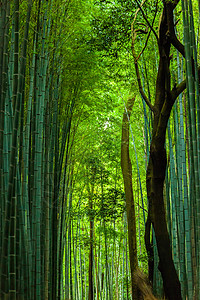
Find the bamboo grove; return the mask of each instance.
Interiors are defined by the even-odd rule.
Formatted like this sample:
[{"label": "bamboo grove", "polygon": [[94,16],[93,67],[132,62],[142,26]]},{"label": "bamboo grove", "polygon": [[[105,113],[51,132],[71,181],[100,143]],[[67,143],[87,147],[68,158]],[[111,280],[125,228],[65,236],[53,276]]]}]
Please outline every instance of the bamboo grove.
[{"label": "bamboo grove", "polygon": [[[166,227],[169,237],[169,248],[177,277],[180,282],[180,299],[200,299],[200,192],[199,188],[200,142],[199,73],[199,1],[186,0],[160,1],[143,1],[35,0],[1,0],[0,5],[0,299],[20,299],[112,300],[137,299],[129,259],[149,276],[155,296],[162,297],[166,295],[166,279],[161,276],[161,258],[156,229],[149,225],[149,205],[146,188],[146,171],[148,179],[148,163],[152,155],[150,146],[154,136],[153,100],[156,93],[156,75],[159,69],[159,51],[156,47],[158,38],[156,30],[162,27],[162,12],[172,4],[173,26],[165,34],[169,40],[173,31],[181,43],[170,42],[168,78],[174,92],[181,86],[181,91],[173,105],[168,122],[164,144],[166,151],[166,171],[164,167],[163,199]],[[130,210],[125,195],[120,164],[126,163],[123,157],[120,163],[122,119],[126,119],[127,127],[125,149],[131,153],[127,160],[132,162],[129,173],[132,190],[130,197],[134,203],[134,214],[136,234],[133,238],[134,250],[129,248],[128,234]],[[168,299],[177,299],[172,295],[168,294]],[[129,116],[129,106],[133,107]]]},{"label": "bamboo grove", "polygon": [[65,14],[60,10],[58,1],[27,1],[21,2],[17,1],[1,1],[0,37],[1,51],[1,81],[1,139],[1,159],[0,176],[1,212],[0,216],[1,228],[0,250],[1,256],[1,295],[1,299],[30,299],[56,299],[56,294],[61,295],[58,286],[58,274],[62,274],[62,265],[64,232],[62,228],[66,218],[65,212],[66,210],[65,191],[70,183],[70,167],[67,163],[69,156],[69,138],[74,105],[78,92],[78,82],[70,87],[71,91],[63,109],[61,82],[62,82],[62,68],[60,64],[61,57],[59,40],[51,36],[52,27],[61,35],[61,29],[59,15],[64,18],[67,13],[67,4],[65,8]]}]

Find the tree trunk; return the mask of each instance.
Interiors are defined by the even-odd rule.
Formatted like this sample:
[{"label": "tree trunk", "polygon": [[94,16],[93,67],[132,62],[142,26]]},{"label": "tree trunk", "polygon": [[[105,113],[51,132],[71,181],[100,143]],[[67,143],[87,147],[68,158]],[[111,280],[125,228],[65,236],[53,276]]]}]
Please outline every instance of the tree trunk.
[{"label": "tree trunk", "polygon": [[158,251],[159,257],[159,269],[162,275],[165,293],[170,300],[181,299],[181,289],[179,280],[173,262],[169,236],[167,228],[163,195],[163,188],[165,175],[166,163],[166,154],[164,148],[162,153],[156,149],[150,151],[150,158],[148,166],[147,175],[147,189],[148,199],[150,204],[149,208],[150,208],[151,219],[155,233]]},{"label": "tree trunk", "polygon": [[147,185],[147,194],[149,202],[149,211],[152,223],[154,228],[159,256],[159,268],[162,275],[165,293],[170,300],[181,299],[181,287],[174,265],[167,226],[163,194],[163,189],[165,177],[167,160],[166,157],[165,142],[167,125],[173,105],[175,101],[176,97],[172,97],[170,82],[170,71],[169,67],[170,63],[170,52],[171,42],[168,38],[167,33],[172,24],[169,22],[173,22],[173,8],[172,4],[165,4],[165,5],[161,19],[159,31],[159,38],[158,42],[160,57],[159,65],[156,84],[156,93],[153,129],[152,139],[150,149],[150,156],[147,171],[146,183]]},{"label": "tree trunk", "polygon": [[[181,82],[180,84],[171,89],[170,60],[170,49],[172,44],[184,57],[184,47],[178,40],[175,34],[173,15],[173,11],[180,0],[171,0],[173,1],[164,0],[163,3],[164,7],[159,26],[159,34],[157,35],[152,26],[151,29],[156,37],[159,51],[159,64],[156,83],[156,92],[154,106],[150,101],[145,94],[142,87],[139,70],[138,61],[139,56],[136,54],[134,46],[138,30],[133,30],[134,21],[132,25],[132,51],[134,59],[139,89],[142,96],[146,103],[152,111],[154,117],[153,122],[152,139],[150,149],[150,155],[148,164],[146,177],[147,195],[149,203],[148,218],[147,217],[148,223],[146,227],[145,240],[150,241],[150,227],[152,222],[155,233],[159,257],[159,268],[161,272],[163,280],[165,295],[170,300],[177,300],[182,299],[181,294],[181,288],[172,257],[172,253],[166,219],[163,195],[163,190],[167,160],[165,147],[166,131],[168,122],[172,108],[178,96],[186,87],[186,81]],[[147,19],[144,13],[143,14],[144,18]]]}]

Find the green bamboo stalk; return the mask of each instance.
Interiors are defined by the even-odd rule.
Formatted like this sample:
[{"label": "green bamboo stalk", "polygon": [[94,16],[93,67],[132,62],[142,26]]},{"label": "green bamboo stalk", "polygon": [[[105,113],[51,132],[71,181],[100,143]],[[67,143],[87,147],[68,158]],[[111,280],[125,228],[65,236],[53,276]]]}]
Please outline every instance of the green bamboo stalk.
[{"label": "green bamboo stalk", "polygon": [[168,173],[168,169],[167,167],[166,174],[166,180],[165,189],[166,197],[167,213],[167,217],[168,229],[170,238],[170,242],[172,246],[172,228],[171,211],[170,194],[170,185]]},{"label": "green bamboo stalk", "polygon": [[175,127],[174,125],[175,135],[175,139],[176,161],[176,171],[178,188],[177,190],[180,208],[180,229],[179,233],[180,245],[179,243],[180,249],[180,277],[182,292],[182,297],[185,298],[187,294],[188,288],[187,284],[186,271],[185,249],[185,225],[184,227],[185,219],[184,213],[183,198],[183,193],[182,172],[182,156],[181,158],[182,153],[180,150],[180,144],[181,146],[180,138],[180,134],[178,117],[178,113],[177,104],[175,104],[174,111],[174,119]]},{"label": "green bamboo stalk", "polygon": [[17,197],[19,221],[19,226],[20,232],[19,230],[20,236],[20,243],[21,247],[19,255],[20,255],[19,260],[20,265],[19,265],[21,273],[19,277],[19,286],[18,293],[19,293],[18,297],[24,297],[30,299],[31,299],[31,290],[29,274],[30,268],[29,269],[30,264],[28,261],[28,251],[29,243],[30,239],[28,237],[28,233],[25,219],[24,208],[22,204],[23,203],[22,199],[21,190],[21,182],[19,173],[19,169],[18,167],[17,174]]},{"label": "green bamboo stalk", "polygon": [[[197,278],[194,282],[195,289],[198,297],[199,289],[199,280],[200,276],[199,265],[199,258],[200,260],[199,251],[200,246],[199,237],[200,231],[199,214],[198,216],[200,202],[199,195],[199,185],[198,164],[200,160],[199,157],[199,141],[197,138],[197,133],[198,125],[196,128],[196,118],[195,95],[195,81],[192,68],[193,63],[196,64],[195,52],[194,35],[194,26],[192,21],[191,12],[192,11],[191,2],[189,6],[188,1],[182,1],[184,32],[185,51],[186,61],[187,86],[188,88],[188,108],[189,118],[190,140],[190,189],[192,189],[190,193],[192,210],[194,213],[194,220],[193,224],[196,224],[195,229],[195,240],[196,264],[197,268],[193,269],[193,273],[197,269]],[[196,92],[196,96],[198,97],[198,92]],[[194,273],[194,279],[196,276]],[[194,60],[191,58],[194,57]]]},{"label": "green bamboo stalk", "polygon": [[[10,6],[7,2],[6,17],[6,21],[7,25],[6,25],[4,34],[5,36],[4,46],[3,67],[3,91],[4,97],[3,95],[4,100],[2,103],[2,105],[4,101],[5,108],[4,121],[4,129],[3,136],[4,134],[3,142],[4,158],[3,162],[4,166],[3,168],[4,184],[4,190],[3,194],[5,195],[5,200],[7,195],[8,182],[9,160],[9,151],[11,143],[11,135],[10,130],[12,130],[12,119],[13,113],[10,101],[9,82],[9,61],[8,54],[9,32],[9,14]],[[2,207],[4,212],[5,210],[6,209]],[[12,33],[14,33],[14,30],[12,30]]]},{"label": "green bamboo stalk", "polygon": [[123,259],[122,274],[122,299],[124,300],[125,298],[125,294],[124,290],[125,282],[124,283],[125,275],[125,246],[126,242],[127,228],[127,220],[126,213],[124,213],[123,218],[123,222],[124,226],[123,231],[124,229],[123,247]]},{"label": "green bamboo stalk", "polygon": [[14,13],[14,65],[13,84],[13,100],[12,98],[13,106],[13,111],[15,111],[16,104],[17,98],[18,87],[19,73],[19,1],[17,0],[15,0]]},{"label": "green bamboo stalk", "polygon": [[[189,28],[190,46],[191,52],[193,56],[194,62],[194,72],[193,79],[195,87],[195,104],[194,113],[196,117],[196,128],[197,134],[196,138],[197,148],[197,155],[198,165],[200,162],[200,135],[199,137],[200,129],[200,112],[199,101],[200,97],[199,90],[199,78],[198,73],[197,52],[197,48],[195,38],[194,24],[193,15],[193,9],[191,0],[189,0],[188,8],[189,16]],[[200,233],[200,223],[199,219],[200,215],[199,213],[200,205],[200,197],[196,198],[197,204],[197,229],[196,227],[197,233],[197,248],[199,252],[200,246],[200,241],[199,243]],[[200,276],[200,257],[198,254],[197,256],[198,260],[197,261],[197,285],[198,283],[199,285]],[[197,193],[199,192],[200,186],[200,182],[196,180],[200,180],[196,175],[195,179],[195,182]],[[199,286],[198,284],[197,290],[197,294],[199,295]]]},{"label": "green bamboo stalk", "polygon": [[68,299],[69,297],[69,254],[68,241],[66,238],[65,254],[65,298]]},{"label": "green bamboo stalk", "polygon": [[[0,157],[3,157],[3,142],[4,122],[5,108],[6,86],[6,82],[5,78],[6,70],[6,64],[5,55],[7,55],[6,48],[6,39],[7,37],[6,32],[8,27],[9,29],[9,22],[6,27],[7,22],[9,17],[10,3],[8,3],[4,0],[2,3],[0,10]],[[4,195],[3,188],[3,163],[1,159],[0,162],[0,191],[1,203],[4,203],[3,199]],[[3,211],[1,211],[1,221],[3,224]],[[0,247],[0,254],[1,252],[1,248],[2,242],[1,240]]]},{"label": "green bamboo stalk", "polygon": [[68,241],[69,239],[69,265],[70,271],[69,269],[70,277],[70,283],[69,281],[70,285],[69,285],[70,287],[70,297],[72,300],[74,299],[73,286],[73,279],[72,262],[72,233],[71,235],[72,231],[72,218],[70,218],[69,223],[69,230],[68,232],[69,236]]},{"label": "green bamboo stalk", "polygon": [[[83,273],[82,258],[82,253],[81,248],[82,250],[81,243],[81,236],[80,227],[81,223],[80,216],[79,217],[79,258],[80,274],[80,279],[81,283],[80,292],[80,299],[83,299],[83,293],[84,295],[83,286]],[[79,212],[80,210],[80,201],[79,203]]]},{"label": "green bamboo stalk", "polygon": [[59,172],[59,182],[61,182],[61,174],[63,162],[64,153],[65,151],[65,161],[64,172],[63,176],[64,176],[63,186],[62,191],[63,189],[63,196],[60,205],[60,212],[59,229],[60,231],[58,243],[59,243],[59,247],[58,251],[59,255],[58,262],[58,294],[59,296],[61,292],[60,288],[60,284],[62,283],[61,279],[62,269],[62,259],[63,253],[62,255],[63,231],[64,226],[66,211],[66,207],[64,204],[64,200],[66,185],[66,179],[68,163],[70,135],[71,124],[72,116],[73,109],[75,100],[73,100],[71,106],[70,112],[69,116],[67,113],[68,120],[66,120],[67,127],[65,128],[64,133],[62,136],[62,143],[60,155]]},{"label": "green bamboo stalk", "polygon": [[168,134],[169,146],[170,166],[170,175],[171,193],[172,213],[172,245],[174,256],[174,263],[177,271],[178,270],[179,270],[180,259],[179,254],[180,254],[179,250],[180,240],[179,236],[180,230],[180,204],[177,198],[178,198],[177,193],[177,186],[178,188],[177,178],[175,174],[175,168],[174,155],[173,150],[171,133],[170,126],[170,121],[168,124]]},{"label": "green bamboo stalk", "polygon": [[[6,197],[4,185],[3,175],[4,171],[2,157],[3,159],[4,137],[4,127],[5,107],[5,103],[7,88],[7,82],[6,78],[7,72],[7,65],[8,55],[7,51],[8,41],[9,19],[10,9],[10,3],[4,0],[1,4],[0,13],[0,204],[1,202],[0,211],[0,225],[1,229],[0,234],[1,232],[0,243],[0,259],[2,259],[3,236],[3,232],[5,216],[5,202],[6,204],[5,197]],[[0,287],[1,289],[1,282]],[[0,272],[1,274],[1,269]]]},{"label": "green bamboo stalk", "polygon": [[32,66],[30,69],[30,79],[29,94],[27,106],[27,110],[26,123],[24,130],[23,143],[23,154],[24,166],[23,173],[24,171],[23,178],[23,183],[22,187],[23,193],[23,197],[24,215],[26,215],[26,226],[27,230],[28,246],[28,252],[27,267],[29,271],[30,281],[30,296],[32,300],[33,294],[33,289],[32,291],[33,283],[33,275],[31,271],[32,262],[32,258],[33,254],[32,255],[33,248],[32,250],[31,229],[30,208],[29,190],[28,192],[29,184],[28,178],[29,176],[29,168],[30,142],[31,144],[30,138],[30,134],[31,130],[30,126],[31,122],[32,102],[33,94],[34,78],[35,56],[35,47],[34,45],[32,61]]},{"label": "green bamboo stalk", "polygon": [[[16,249],[15,245],[16,227],[16,197],[14,193],[15,179],[17,151],[17,135],[21,102],[20,92],[19,94],[18,89],[18,56],[19,48],[18,44],[19,24],[19,4],[18,0],[16,0],[14,9],[15,15],[15,55],[14,62],[15,66],[14,71],[15,75],[14,86],[14,93],[16,97],[16,106],[13,130],[12,141],[11,161],[9,173],[9,183],[7,203],[6,212],[5,223],[3,231],[3,241],[1,261],[1,271],[2,269],[1,278],[1,285],[5,286],[0,288],[5,292],[5,287],[8,282],[8,278],[6,274],[7,265],[7,260],[8,256],[11,259],[10,264],[11,267],[10,272],[10,279],[9,290],[11,297],[16,298]],[[10,236],[10,249],[7,248],[8,238]]]},{"label": "green bamboo stalk", "polygon": [[[186,155],[186,149],[184,137],[184,121],[183,110],[182,97],[182,93],[179,97],[180,115],[180,141],[181,149],[180,147],[182,170],[182,174],[179,175],[184,178],[183,179],[183,193],[184,215],[185,229],[186,251],[186,257],[187,273],[188,295],[189,298],[192,298],[193,292],[193,288],[192,267],[192,260],[191,253],[192,255],[191,246],[191,229],[189,217],[191,213],[190,209],[188,193],[188,181],[187,176]],[[180,65],[180,62],[178,53],[177,53],[178,75],[178,82],[179,82],[183,79],[180,77],[183,77],[181,73],[182,73]]]},{"label": "green bamboo stalk", "polygon": [[58,165],[59,147],[58,143],[59,137],[58,126],[58,110],[57,103],[58,99],[56,93],[54,101],[55,121],[55,146],[54,144],[55,149],[54,160],[55,158],[54,165],[54,184],[53,197],[52,218],[52,269],[52,298],[56,298],[57,296],[57,275],[58,277],[57,271],[58,263],[57,259],[58,243],[58,238],[57,240],[58,234],[58,218],[57,220],[58,212],[58,197],[59,193],[58,186],[59,188],[58,179],[58,175],[59,169]]},{"label": "green bamboo stalk", "polygon": [[49,192],[50,180],[50,176],[49,171],[50,167],[49,163],[50,157],[49,148],[50,150],[50,118],[49,103],[48,101],[46,105],[45,120],[45,149],[44,170],[44,176],[43,180],[44,184],[44,216],[44,223],[45,221],[44,228],[45,226],[44,233],[45,244],[44,247],[44,295],[45,299],[48,299],[49,293],[49,275],[50,269],[49,271],[50,251],[49,252],[50,244],[50,197]]}]

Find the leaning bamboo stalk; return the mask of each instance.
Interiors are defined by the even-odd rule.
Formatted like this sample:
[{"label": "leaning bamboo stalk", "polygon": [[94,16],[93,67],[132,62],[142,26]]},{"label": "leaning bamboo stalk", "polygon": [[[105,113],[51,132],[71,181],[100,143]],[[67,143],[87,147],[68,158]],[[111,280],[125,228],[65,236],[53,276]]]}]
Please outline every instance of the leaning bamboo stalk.
[{"label": "leaning bamboo stalk", "polygon": [[15,0],[14,15],[14,65],[13,84],[13,100],[12,98],[13,106],[13,111],[15,111],[16,104],[17,98],[18,87],[19,73],[18,74],[19,70],[19,0]]},{"label": "leaning bamboo stalk", "polygon": [[126,202],[127,217],[128,225],[128,232],[129,252],[131,272],[132,292],[132,299],[138,299],[138,292],[137,287],[134,280],[134,273],[138,267],[137,254],[137,248],[136,229],[135,210],[135,206],[133,197],[132,178],[132,167],[130,158],[129,153],[129,122],[131,111],[136,97],[132,97],[134,98],[129,99],[126,105],[123,117],[122,126],[122,130],[121,153],[121,165],[124,183]]},{"label": "leaning bamboo stalk", "polygon": [[182,166],[182,160],[180,148],[181,143],[180,140],[180,132],[178,116],[178,109],[177,104],[175,104],[174,111],[174,120],[175,142],[175,147],[176,155],[175,157],[176,165],[177,187],[177,198],[179,202],[179,208],[180,206],[179,214],[180,212],[179,219],[179,236],[180,268],[179,266],[180,272],[180,277],[182,293],[182,297],[185,298],[187,294],[188,286],[187,287],[186,269],[185,242],[185,225],[184,227],[185,219],[184,209],[183,196],[183,192],[182,171],[183,173]]},{"label": "leaning bamboo stalk", "polygon": [[175,167],[175,163],[173,150],[171,132],[170,125],[170,121],[168,124],[168,131],[169,151],[169,156],[170,160],[169,162],[170,166],[169,173],[170,182],[171,186],[170,185],[171,193],[172,213],[172,245],[174,256],[174,263],[177,271],[179,269],[180,261],[179,244],[180,238],[179,240],[180,224],[180,209],[177,192],[177,186],[178,186]]},{"label": "leaning bamboo stalk", "polygon": [[[10,6],[10,2],[5,0],[1,2],[0,15],[0,201],[1,205],[0,220],[1,233],[0,242],[0,260],[2,255],[3,233],[5,214],[5,189],[3,185],[3,176],[4,171],[3,164],[3,159],[4,127],[5,107],[5,103],[7,88],[6,80],[7,74],[7,63],[8,55],[7,51],[8,39],[8,32],[10,24],[9,21]],[[1,274],[1,269],[0,272]]]},{"label": "leaning bamboo stalk", "polygon": [[4,160],[4,182],[5,188],[4,186],[5,199],[7,196],[8,184],[9,178],[9,174],[10,154],[12,142],[13,119],[13,115],[12,96],[12,90],[13,84],[12,86],[13,78],[14,57],[14,23],[12,24],[11,35],[11,43],[9,56],[8,73],[8,79],[7,90],[5,100],[5,112],[4,127],[5,125],[4,132],[4,142],[3,140],[4,146],[4,155],[5,153]]},{"label": "leaning bamboo stalk", "polygon": [[[192,258],[191,235],[191,226],[190,222],[189,217],[191,213],[190,209],[188,193],[188,184],[186,160],[186,147],[184,137],[184,129],[183,104],[182,97],[183,99],[182,93],[179,97],[180,119],[180,150],[179,148],[180,154],[178,152],[177,154],[180,158],[180,163],[182,167],[180,177],[183,178],[182,183],[183,186],[182,197],[184,213],[185,241],[186,252],[185,255],[186,263],[185,261],[187,272],[187,281],[188,289],[186,286],[186,291],[188,291],[188,295],[189,299],[192,298],[193,288],[192,264]],[[178,54],[177,53],[178,75],[178,81],[179,83],[182,79],[183,75],[182,68],[182,63],[180,66],[180,62]]]},{"label": "leaning bamboo stalk", "polygon": [[[198,97],[199,93],[198,81],[196,51],[196,46],[194,40],[194,27],[192,15],[192,8],[191,1],[182,1],[183,16],[184,32],[185,52],[186,60],[186,73],[188,92],[188,111],[189,121],[190,147],[189,151],[190,163],[190,204],[192,208],[192,215],[191,213],[192,224],[196,224],[195,231],[191,230],[195,233],[195,250],[196,262],[193,261],[197,268],[193,268],[194,276],[194,288],[198,298],[199,289],[200,269],[199,265],[200,257],[199,253],[200,243],[200,231],[199,210],[200,204],[199,189],[200,191],[199,180],[198,167],[200,159],[199,154],[199,148],[200,144],[198,136],[199,126],[199,106],[196,107],[195,101],[199,101]],[[196,116],[198,121],[196,126]],[[194,65],[194,73],[192,67]],[[195,114],[197,109],[197,115]]]},{"label": "leaning bamboo stalk", "polygon": [[[6,88],[6,79],[7,67],[6,65],[8,53],[7,54],[8,33],[9,25],[10,1],[3,0],[1,4],[0,13],[0,157],[2,158],[3,156],[3,144],[4,122],[5,108]],[[3,195],[3,183],[2,179],[3,173],[2,159],[0,161],[0,197],[4,196]],[[3,201],[0,202],[3,203]]]},{"label": "leaning bamboo stalk", "polygon": [[[44,298],[47,299],[49,298],[49,275],[50,269],[49,271],[50,265],[50,212],[50,197],[49,193],[50,179],[49,168],[50,170],[50,161],[49,163],[50,155],[50,150],[49,152],[50,146],[50,116],[49,99],[48,99],[46,104],[45,117],[45,127],[44,140],[45,138],[44,145],[45,149],[44,160],[44,176],[43,180],[44,182],[44,218],[44,237],[45,241],[44,248]],[[47,92],[49,96],[49,89],[47,89]]]},{"label": "leaning bamboo stalk", "polygon": [[[9,257],[10,265],[9,278],[8,280],[10,281],[9,288],[9,293],[11,297],[11,298],[15,299],[16,297],[16,290],[17,288],[16,283],[17,279],[16,268],[16,219],[17,212],[16,207],[16,193],[14,189],[15,189],[16,181],[16,174],[14,176],[14,172],[13,174],[12,184],[9,177],[9,181],[10,182],[14,188],[10,195],[12,197],[11,204],[10,227],[9,237],[10,243],[10,250]],[[19,66],[18,68],[19,62],[19,7],[19,0],[15,0],[14,7],[14,63],[13,86],[13,100],[12,98],[13,106],[13,110],[15,113],[16,102],[18,92],[19,76]],[[15,167],[14,170],[15,174],[16,172],[16,161],[14,163]],[[16,156],[15,160],[18,159],[17,158]],[[9,196],[9,191],[8,194]]]},{"label": "leaning bamboo stalk", "polygon": [[32,60],[32,65],[30,69],[30,77],[29,94],[28,98],[27,109],[26,124],[24,129],[23,144],[23,159],[24,163],[23,174],[23,180],[22,187],[23,201],[24,215],[26,215],[26,220],[25,222],[27,230],[28,247],[27,260],[27,267],[29,271],[30,281],[30,286],[31,286],[30,290],[31,300],[32,298],[33,292],[32,288],[33,284],[32,282],[33,274],[31,273],[32,259],[32,251],[31,228],[30,209],[28,185],[29,185],[28,179],[29,175],[29,168],[30,142],[31,144],[30,138],[30,134],[31,130],[30,126],[31,122],[32,102],[33,93],[34,79],[35,54],[35,45],[34,48]]},{"label": "leaning bamboo stalk", "polygon": [[[1,268],[2,272],[1,277],[1,284],[4,285],[8,284],[8,275],[6,275],[7,271],[7,258],[10,257],[10,264],[11,268],[9,274],[10,281],[9,290],[11,287],[10,294],[16,297],[16,249],[15,245],[16,227],[16,199],[13,191],[16,168],[17,150],[17,135],[19,119],[20,109],[21,100],[18,91],[18,59],[19,47],[18,43],[19,27],[19,4],[18,0],[16,0],[14,8],[15,16],[15,51],[16,53],[14,61],[15,67],[14,71],[16,74],[14,84],[14,89],[17,103],[14,121],[13,131],[12,138],[12,142],[11,161],[9,173],[9,183],[7,203],[5,217],[5,223],[3,231],[3,240],[1,262]],[[8,238],[10,238],[10,249],[7,249]]]}]

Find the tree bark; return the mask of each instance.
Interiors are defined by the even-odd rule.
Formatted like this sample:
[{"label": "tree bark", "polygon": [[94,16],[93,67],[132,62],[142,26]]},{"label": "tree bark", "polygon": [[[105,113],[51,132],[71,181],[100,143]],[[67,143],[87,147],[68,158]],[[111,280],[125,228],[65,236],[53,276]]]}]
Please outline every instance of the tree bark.
[{"label": "tree bark", "polygon": [[164,149],[157,151],[158,146],[155,146],[155,150],[150,150],[150,158],[148,166],[147,175],[147,194],[151,209],[149,212],[150,213],[153,226],[155,233],[158,251],[159,259],[159,269],[162,275],[165,293],[168,299],[173,300],[177,299],[181,299],[181,289],[179,280],[173,262],[169,236],[167,228],[163,195],[163,188],[165,175],[166,163],[166,154]]},{"label": "tree bark", "polygon": [[172,253],[166,219],[166,215],[163,195],[163,191],[166,167],[167,163],[165,146],[166,132],[168,122],[173,105],[178,96],[186,87],[185,81],[171,89],[170,66],[170,49],[172,44],[184,57],[184,48],[175,35],[173,16],[173,11],[180,0],[171,0],[173,1],[164,0],[163,3],[164,7],[159,26],[159,34],[156,36],[159,50],[159,64],[156,83],[156,92],[154,105],[152,105],[142,89],[136,52],[135,53],[134,45],[136,37],[136,29],[134,32],[132,23],[132,49],[139,88],[144,100],[153,113],[153,122],[152,139],[150,147],[150,155],[148,164],[146,177],[147,195],[149,203],[148,218],[147,217],[148,223],[146,227],[145,239],[148,241],[150,232],[150,224],[152,224],[155,232],[159,258],[159,269],[161,272],[163,280],[165,294],[168,300],[177,300],[182,299],[181,294],[181,286],[173,262]]},{"label": "tree bark", "polygon": [[168,36],[168,30],[172,27],[173,17],[173,8],[172,3],[165,3],[163,13],[161,20],[159,32],[159,40],[158,42],[160,57],[156,86],[156,91],[155,108],[152,139],[150,149],[150,156],[147,171],[146,181],[147,187],[147,194],[149,202],[149,212],[155,233],[159,257],[159,268],[161,272],[163,280],[165,294],[170,300],[181,299],[181,286],[173,262],[169,236],[167,226],[165,208],[163,196],[163,191],[165,176],[167,162],[165,146],[166,130],[171,111],[176,98],[172,97],[170,82],[170,71],[169,67],[170,63],[170,52],[171,42]]}]

